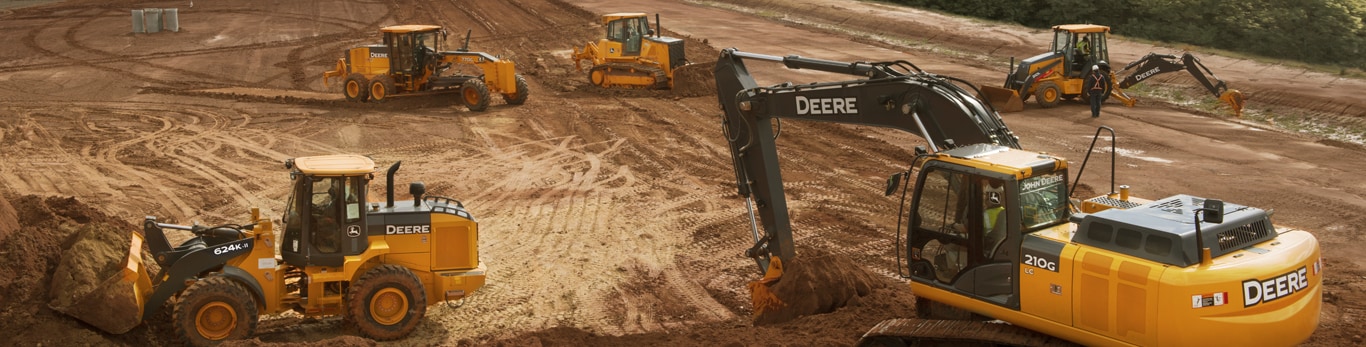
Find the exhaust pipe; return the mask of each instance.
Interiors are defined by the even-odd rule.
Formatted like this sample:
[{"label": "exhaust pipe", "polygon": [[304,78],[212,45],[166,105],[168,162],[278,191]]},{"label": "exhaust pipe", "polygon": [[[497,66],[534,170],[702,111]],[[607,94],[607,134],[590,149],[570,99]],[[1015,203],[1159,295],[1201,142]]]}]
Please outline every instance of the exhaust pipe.
[{"label": "exhaust pipe", "polygon": [[662,27],[660,21],[660,16],[657,12],[656,15],[656,28],[655,33],[657,38],[661,36],[662,34]]},{"label": "exhaust pipe", "polygon": [[394,208],[394,188],[393,186],[394,176],[396,172],[400,167],[401,161],[397,161],[387,170],[386,179],[386,208]]}]

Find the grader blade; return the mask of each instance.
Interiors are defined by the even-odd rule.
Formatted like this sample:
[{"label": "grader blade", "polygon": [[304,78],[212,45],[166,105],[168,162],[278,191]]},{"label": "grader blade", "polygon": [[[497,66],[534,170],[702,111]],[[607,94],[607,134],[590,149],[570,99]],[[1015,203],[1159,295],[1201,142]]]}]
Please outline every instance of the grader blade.
[{"label": "grader blade", "polygon": [[[132,233],[126,250],[114,245],[118,234],[93,228],[80,232],[79,239],[65,255],[55,271],[51,285],[52,291],[49,306],[53,309],[76,318],[109,333],[118,334],[126,333],[141,323],[146,294],[152,292],[152,283],[142,258],[143,237],[136,232]],[[104,263],[115,257],[117,265]],[[125,250],[127,255],[114,255]]]}]

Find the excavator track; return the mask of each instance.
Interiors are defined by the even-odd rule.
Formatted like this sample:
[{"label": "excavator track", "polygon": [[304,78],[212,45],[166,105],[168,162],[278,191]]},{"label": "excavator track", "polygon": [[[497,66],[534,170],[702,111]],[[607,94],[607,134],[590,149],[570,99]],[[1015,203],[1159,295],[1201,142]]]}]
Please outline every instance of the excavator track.
[{"label": "excavator track", "polygon": [[940,320],[930,319],[891,319],[882,322],[868,331],[859,341],[857,346],[1079,346],[1074,343],[999,321]]},{"label": "excavator track", "polygon": [[[608,88],[618,87],[626,88],[665,89],[669,87],[667,75],[662,69],[642,64],[626,63],[605,63],[591,68],[589,72],[590,82],[601,87]],[[629,80],[633,78],[651,78],[654,83],[644,84],[622,83],[613,81]],[[598,79],[599,72],[603,77]]]}]

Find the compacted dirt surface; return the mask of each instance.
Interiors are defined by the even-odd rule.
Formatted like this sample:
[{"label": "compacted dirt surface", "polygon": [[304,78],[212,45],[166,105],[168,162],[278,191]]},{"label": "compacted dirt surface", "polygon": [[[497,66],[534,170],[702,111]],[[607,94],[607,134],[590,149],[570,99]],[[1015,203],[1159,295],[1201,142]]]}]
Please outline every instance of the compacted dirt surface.
[{"label": "compacted dirt surface", "polygon": [[[598,15],[613,12],[660,12],[666,35],[688,38],[690,61],[714,61],[719,48],[847,61],[907,60],[929,71],[984,84],[1000,84],[1008,58],[1035,55],[1051,40],[1048,31],[993,24],[876,4],[832,0],[699,2],[602,0],[414,1],[244,1],[152,2],[76,0],[0,9],[0,23],[7,45],[0,53],[0,183],[6,198],[0,209],[0,287],[11,293],[0,304],[0,340],[23,345],[143,345],[175,342],[163,317],[125,334],[111,335],[51,310],[46,285],[83,224],[131,227],[150,214],[163,222],[240,223],[252,206],[279,217],[290,191],[284,158],[352,152],[371,156],[382,166],[402,160],[398,181],[425,181],[429,193],[462,199],[481,224],[481,256],[488,269],[488,285],[458,304],[432,306],[418,329],[400,344],[585,345],[848,345],[880,320],[914,316],[913,295],[898,274],[893,251],[898,200],[880,195],[886,175],[906,168],[920,137],[880,128],[786,122],[778,142],[802,266],[823,269],[812,274],[855,284],[837,304],[806,302],[819,314],[755,326],[746,283],[761,276],[753,262],[741,255],[750,243],[748,216],[736,189],[715,96],[702,87],[681,91],[605,91],[590,85],[569,59],[570,50],[603,35]],[[1208,100],[1188,77],[1172,76],[1150,81],[1156,94],[1192,96],[1144,99],[1133,109],[1110,103],[1096,120],[1082,103],[1044,110],[1029,102],[1025,111],[1003,115],[1026,148],[1072,158],[1075,171],[1099,125],[1118,131],[1118,181],[1147,199],[1185,193],[1274,210],[1277,223],[1313,231],[1321,244],[1327,271],[1322,316],[1309,345],[1359,345],[1366,330],[1365,216],[1366,152],[1357,137],[1325,137],[1230,117],[1227,109],[1182,100]],[[530,100],[517,107],[496,100],[486,112],[468,112],[451,96],[415,96],[381,104],[345,103],[337,85],[324,86],[321,77],[349,47],[377,42],[381,25],[440,24],[452,31],[447,47],[458,46],[465,30],[472,30],[470,48],[513,60],[530,85]],[[1366,115],[1363,80],[1203,53],[1205,65],[1248,96],[1248,111],[1264,119],[1291,116],[1360,128]],[[264,317],[250,345],[315,342],[328,345],[370,345],[340,318]],[[132,35],[128,11],[148,7],[179,8],[181,32]],[[750,67],[762,85],[850,78],[753,62]],[[1168,48],[1116,39],[1110,46],[1116,64]],[[1083,178],[1079,196],[1110,190],[1108,170],[1092,168]],[[1091,165],[1109,167],[1108,155],[1100,155]]]}]

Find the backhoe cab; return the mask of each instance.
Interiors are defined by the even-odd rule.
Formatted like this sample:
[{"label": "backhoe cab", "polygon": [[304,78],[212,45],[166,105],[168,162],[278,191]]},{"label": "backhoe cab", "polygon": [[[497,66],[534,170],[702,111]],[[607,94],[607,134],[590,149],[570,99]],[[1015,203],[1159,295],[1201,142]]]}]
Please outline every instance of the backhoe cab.
[{"label": "backhoe cab", "polygon": [[[444,44],[448,35],[442,27],[433,25],[399,25],[380,28],[384,43],[351,48],[332,70],[323,73],[324,81],[327,85],[333,77],[344,77],[343,94],[349,102],[384,102],[397,95],[459,91],[460,101],[472,111],[484,111],[489,105],[491,93],[500,94],[508,105],[520,105],[526,101],[528,94],[526,82],[520,74],[516,74],[514,64],[482,52],[469,52],[468,47],[470,32],[466,33],[464,46],[454,51],[444,51]],[[445,74],[454,65],[472,65],[481,71],[480,75]]]},{"label": "backhoe cab", "polygon": [[[459,200],[427,195],[421,182],[409,185],[413,200],[394,202],[392,181],[400,163],[388,168],[385,203],[370,202],[367,186],[376,170],[372,159],[356,155],[331,155],[289,159],[284,162],[293,183],[276,254],[277,238],[272,220],[253,207],[248,225],[226,224],[215,226],[163,224],[154,217],[144,219],[142,234],[134,233],[129,256],[120,273],[83,299],[82,312],[63,311],[111,333],[125,333],[171,304],[173,329],[185,343],[196,346],[213,345],[229,340],[250,338],[260,316],[293,311],[306,316],[344,315],[365,336],[382,341],[404,338],[418,326],[430,304],[462,299],[483,286],[485,269],[478,252],[478,225]],[[192,237],[175,247],[168,240],[166,229],[190,231]],[[142,261],[143,239],[161,270],[153,275]]]}]

